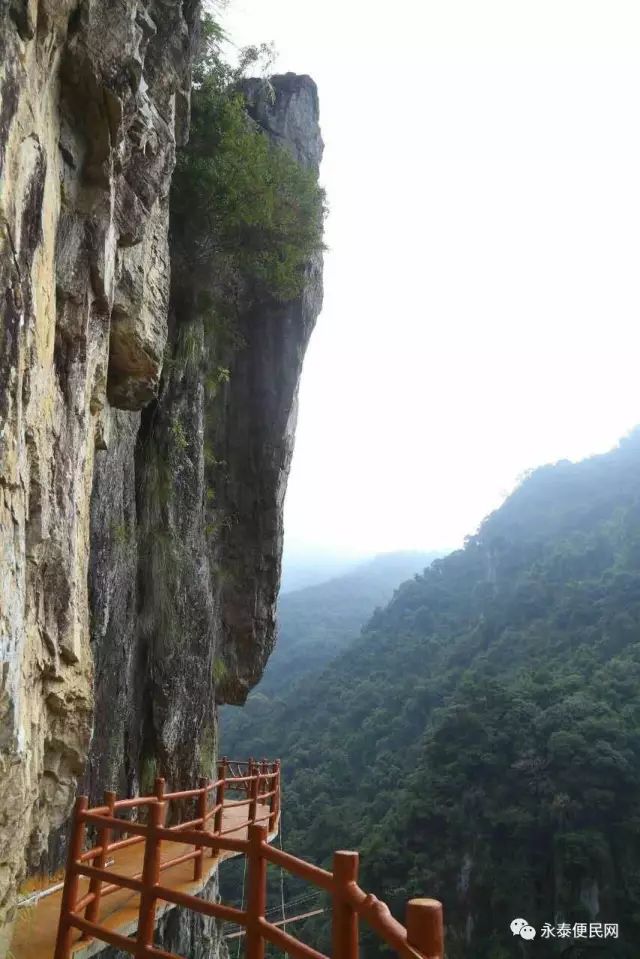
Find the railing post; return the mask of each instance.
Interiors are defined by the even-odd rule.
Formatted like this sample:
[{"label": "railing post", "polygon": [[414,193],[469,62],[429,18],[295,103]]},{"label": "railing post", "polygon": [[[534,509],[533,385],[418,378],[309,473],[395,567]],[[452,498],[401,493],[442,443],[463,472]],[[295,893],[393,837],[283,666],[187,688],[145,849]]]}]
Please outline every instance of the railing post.
[{"label": "railing post", "polygon": [[279,819],[281,807],[281,763],[279,759],[275,761],[276,777],[275,784],[276,794],[274,798],[275,802],[274,821],[274,829],[276,828]]},{"label": "railing post", "polygon": [[[200,827],[195,827],[202,830],[206,830],[207,798],[207,790],[208,780],[205,778],[199,778],[199,788],[201,791],[198,797],[198,816],[202,821]],[[203,846],[196,846],[196,850],[199,854],[194,861],[194,881],[202,880],[203,872],[205,850]]]},{"label": "railing post", "polygon": [[165,779],[161,777],[156,777],[154,785],[154,793],[159,803],[164,803],[164,798],[166,783]]},{"label": "railing post", "polygon": [[[94,894],[95,898],[88,905],[85,911],[85,918],[89,921],[95,923],[99,915],[102,880],[98,878],[91,878],[89,888],[89,892]],[[106,868],[108,849],[111,839],[111,830],[107,827],[99,827],[97,844],[101,847],[101,852],[92,864],[101,869]],[[104,791],[104,804],[109,807],[109,817],[115,817],[115,804],[117,796],[114,791]],[[83,941],[91,938],[87,933],[83,933],[81,937]]]},{"label": "railing post", "polygon": [[[224,757],[218,765],[218,784],[216,789],[215,804],[217,808],[214,818],[214,834],[219,836],[222,830],[223,816],[223,810],[225,798],[225,793],[227,769],[227,759]],[[212,858],[216,856],[217,851],[214,847],[211,852]]]},{"label": "railing post", "polygon": [[246,959],[264,959],[265,946],[260,923],[264,919],[266,907],[267,862],[263,854],[263,846],[267,839],[267,828],[261,824],[250,824],[248,828],[249,847],[248,852],[248,885],[247,908]]},{"label": "railing post", "polygon": [[408,944],[416,949],[429,959],[443,959],[444,955],[443,914],[442,904],[438,900],[427,898],[417,898],[409,901],[406,908],[406,918],[407,940]]},{"label": "railing post", "polygon": [[166,788],[166,780],[161,777],[156,777],[154,785],[154,793],[158,803],[162,805],[160,826],[165,826],[168,817],[169,805],[164,799]]},{"label": "railing post", "polygon": [[269,810],[268,829],[269,835],[275,831],[276,817],[276,805],[278,784],[277,769],[275,762],[270,764],[271,776],[269,782],[269,792],[273,792],[273,795],[269,799]]},{"label": "railing post", "polygon": [[[266,786],[266,792],[270,792],[270,783],[271,781],[267,776],[269,769],[266,759],[261,759],[259,766],[259,772],[260,778],[259,783],[262,787]],[[260,790],[258,790],[258,802],[261,802],[261,797]],[[270,799],[266,802],[268,802],[270,809]],[[267,819],[267,827],[269,821]]]},{"label": "railing post", "polygon": [[78,897],[79,877],[75,870],[75,864],[82,854],[86,828],[86,824],[81,817],[88,807],[88,797],[81,796],[76,799],[72,821],[71,833],[68,850],[67,861],[58,930],[54,955],[54,959],[69,959],[73,929],[69,921],[70,915],[74,910]]},{"label": "railing post", "polygon": [[249,795],[250,799],[248,820],[249,824],[255,823],[257,816],[258,795],[259,793],[260,777],[257,765],[251,761],[250,771],[250,775],[255,778],[249,783],[250,791]]},{"label": "railing post", "polygon": [[332,929],[332,959],[357,959],[359,950],[359,940],[358,917],[347,897],[348,886],[357,881],[359,860],[358,852],[346,851],[335,851],[333,859],[333,871],[334,883]]},{"label": "railing post", "polygon": [[161,842],[156,832],[163,824],[166,804],[158,802],[150,806],[148,829],[146,838],[142,878],[143,888],[140,899],[135,959],[145,959],[148,947],[152,945],[154,936],[156,904],[155,887],[159,883],[160,869],[160,852]]},{"label": "railing post", "polygon": [[[254,758],[250,757],[247,764],[247,775],[252,777],[254,769]],[[248,781],[245,785],[246,789],[246,793],[248,798],[250,797],[250,792],[252,784]]]}]

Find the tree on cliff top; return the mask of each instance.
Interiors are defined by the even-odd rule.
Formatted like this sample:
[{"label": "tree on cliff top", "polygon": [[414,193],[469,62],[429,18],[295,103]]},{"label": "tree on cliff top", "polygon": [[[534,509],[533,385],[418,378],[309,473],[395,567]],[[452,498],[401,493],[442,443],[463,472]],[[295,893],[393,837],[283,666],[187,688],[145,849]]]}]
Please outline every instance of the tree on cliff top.
[{"label": "tree on cliff top", "polygon": [[238,67],[232,68],[224,59],[220,48],[225,37],[218,23],[208,14],[202,19],[200,51],[194,62],[190,143],[179,153],[173,183],[171,228],[188,257],[212,267],[229,288],[241,283],[265,290],[280,299],[292,299],[302,290],[305,266],[313,253],[323,248],[322,238],[326,199],[313,171],[302,166],[283,148],[275,143],[249,119],[239,84],[249,69],[270,53],[268,46],[246,48],[241,54]]}]

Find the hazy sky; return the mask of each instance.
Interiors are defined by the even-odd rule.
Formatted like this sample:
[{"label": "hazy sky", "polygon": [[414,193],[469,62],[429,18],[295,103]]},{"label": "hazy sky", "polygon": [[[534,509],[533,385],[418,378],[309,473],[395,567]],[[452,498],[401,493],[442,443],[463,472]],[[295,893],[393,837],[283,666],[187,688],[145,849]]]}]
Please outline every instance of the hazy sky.
[{"label": "hazy sky", "polygon": [[325,153],[321,177],[329,195],[324,309],[312,339],[301,386],[297,443],[286,508],[288,547],[305,544],[365,553],[399,548],[456,546],[499,503],[525,469],[562,458],[576,459],[606,449],[640,420],[640,3],[636,0],[400,0],[385,4],[364,0],[231,0],[224,23],[238,44],[273,40],[280,54],[275,69],[310,73],[319,85]]}]

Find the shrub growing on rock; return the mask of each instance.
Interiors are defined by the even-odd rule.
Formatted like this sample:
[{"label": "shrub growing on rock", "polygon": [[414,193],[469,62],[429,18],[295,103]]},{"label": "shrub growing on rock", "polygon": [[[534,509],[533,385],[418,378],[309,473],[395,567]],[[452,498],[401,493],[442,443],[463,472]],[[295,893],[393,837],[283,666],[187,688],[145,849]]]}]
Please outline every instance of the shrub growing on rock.
[{"label": "shrub growing on rock", "polygon": [[240,65],[234,69],[224,62],[220,48],[223,36],[217,23],[208,15],[203,19],[201,51],[195,63],[190,141],[179,154],[173,182],[172,209],[172,230],[188,258],[212,268],[226,288],[242,283],[244,290],[253,286],[284,300],[294,298],[302,289],[305,265],[314,252],[321,249],[326,197],[316,178],[316,172],[299,164],[286,149],[274,143],[248,116],[240,83],[247,70],[267,52],[268,48],[249,48],[240,56]]}]

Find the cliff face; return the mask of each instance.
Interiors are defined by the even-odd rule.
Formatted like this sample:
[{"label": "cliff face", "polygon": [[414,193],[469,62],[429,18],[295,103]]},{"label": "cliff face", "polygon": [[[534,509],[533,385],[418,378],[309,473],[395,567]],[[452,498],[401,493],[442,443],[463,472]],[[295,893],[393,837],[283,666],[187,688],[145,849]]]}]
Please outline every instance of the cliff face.
[{"label": "cliff face", "polygon": [[[303,358],[322,300],[322,257],[315,254],[307,264],[302,294],[286,303],[264,295],[245,298],[231,332],[225,327],[208,328],[199,303],[217,284],[206,262],[196,269],[174,250],[168,338],[159,395],[140,415],[111,411],[108,448],[97,453],[92,513],[91,592],[93,654],[100,677],[96,692],[96,725],[87,777],[90,792],[97,796],[107,780],[134,792],[148,787],[157,773],[182,786],[213,770],[216,734],[215,702],[241,702],[260,677],[275,638],[275,605],[280,576],[283,501],[291,459],[297,411],[297,389]],[[272,77],[271,87],[251,81],[250,113],[257,103],[273,119],[262,124],[267,132],[294,119],[298,135],[284,141],[294,153],[300,144],[307,152],[301,159],[317,171],[322,151],[315,84],[307,77]]]},{"label": "cliff face", "polygon": [[0,280],[3,296],[3,320],[0,341],[0,519],[2,568],[0,578],[0,642],[2,651],[0,769],[0,924],[6,917],[16,879],[26,863],[34,867],[51,830],[64,820],[86,757],[92,726],[92,681],[87,583],[94,450],[103,443],[109,403],[138,409],[151,396],[160,376],[169,286],[167,240],[168,194],[176,141],[187,133],[191,26],[197,4],[126,0],[76,3],[63,0],[14,0],[3,4],[0,25]]},{"label": "cliff face", "polygon": [[[321,261],[309,261],[304,292],[294,302],[248,300],[233,349],[222,335],[211,337],[183,290],[211,284],[178,261],[172,278],[168,240],[170,182],[177,148],[188,132],[191,47],[199,3],[174,0],[10,0],[0,11],[0,282],[3,295],[0,360],[0,927],[8,938],[17,882],[26,870],[57,867],[61,860],[65,822],[79,779],[95,799],[106,788],[139,791],[160,771],[177,784],[212,769],[215,756],[214,699],[240,702],[259,676],[273,641],[275,599],[279,582],[283,497],[291,457],[299,368],[321,302]],[[257,120],[307,162],[318,165],[321,149],[315,88],[306,77],[275,78],[273,103],[256,85],[252,102]]]},{"label": "cliff face", "polygon": [[[240,314],[238,334],[245,346],[229,359],[230,378],[215,416],[213,447],[226,467],[219,488],[219,505],[224,521],[218,547],[218,562],[225,573],[221,587],[221,658],[224,673],[218,684],[218,701],[243,705],[250,688],[258,682],[274,643],[275,605],[279,586],[283,530],[283,504],[291,461],[297,417],[298,382],[308,341],[322,306],[322,254],[316,252],[307,263],[304,288],[299,298],[285,303],[266,297],[256,299]],[[287,74],[271,78],[269,89],[261,81],[250,80],[243,84],[249,115],[277,143],[288,149],[298,162],[318,173],[323,149],[319,126],[319,107],[316,86],[309,77]]]}]

